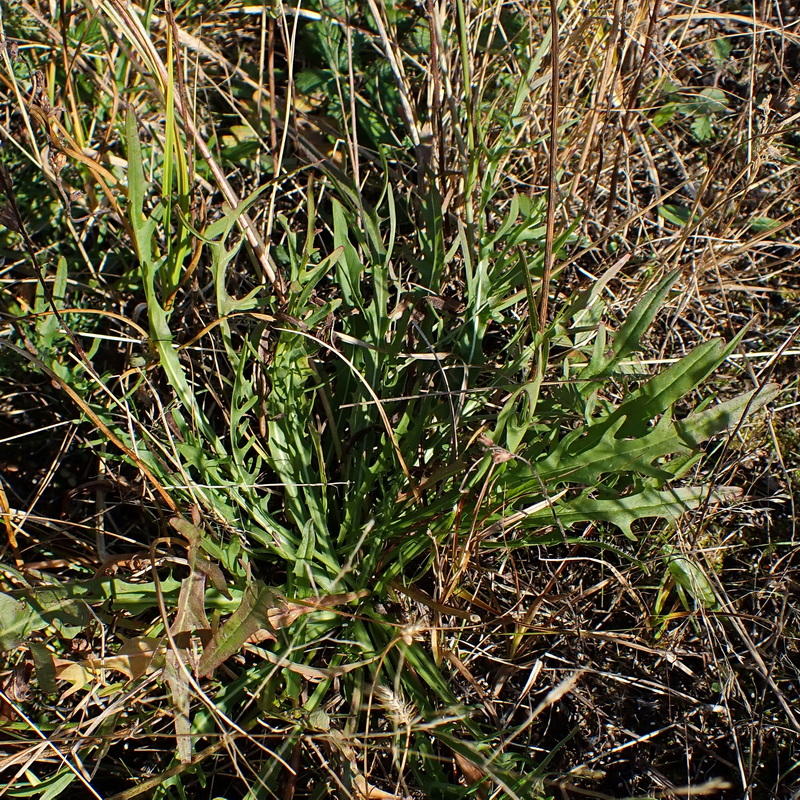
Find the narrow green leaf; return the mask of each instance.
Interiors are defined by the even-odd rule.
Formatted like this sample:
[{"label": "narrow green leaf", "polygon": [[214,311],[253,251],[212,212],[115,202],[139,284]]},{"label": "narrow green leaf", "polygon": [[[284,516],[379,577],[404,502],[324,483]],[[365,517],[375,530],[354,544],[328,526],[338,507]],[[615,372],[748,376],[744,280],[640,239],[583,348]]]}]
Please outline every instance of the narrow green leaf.
[{"label": "narrow green leaf", "polygon": [[[603,521],[615,525],[630,538],[634,538],[631,529],[632,524],[640,519],[659,518],[675,523],[686,511],[698,507],[709,499],[709,489],[705,487],[683,487],[660,491],[648,487],[634,494],[616,499],[595,499],[588,497],[581,497],[556,509],[557,517],[564,527],[568,527],[578,522],[591,521]],[[728,501],[741,495],[741,491],[736,487],[717,487],[711,493],[711,499],[715,502]]]},{"label": "narrow green leaf", "polygon": [[364,267],[356,249],[350,241],[348,219],[343,205],[334,199],[332,204],[334,228],[334,248],[341,248],[342,255],[337,261],[337,280],[341,289],[343,299],[346,305],[359,308],[364,313],[364,303],[361,290],[361,278]]},{"label": "narrow green leaf", "polygon": [[[40,352],[49,352],[53,346],[54,341],[59,334],[60,323],[55,314],[51,313],[37,320],[36,329],[38,336],[37,347]],[[51,288],[51,294],[59,309],[63,308],[68,276],[67,260],[62,256],[58,258],[55,280]],[[50,311],[50,307],[41,284],[37,284],[36,303],[35,307],[37,312]]]},{"label": "narrow green leaf", "polygon": [[128,182],[128,205],[131,221],[135,225],[141,222],[144,216],[143,211],[145,190],[146,186],[144,176],[141,147],[137,129],[137,121],[133,107],[129,105],[126,115],[126,137],[128,168],[127,172]]},{"label": "narrow green leaf", "polygon": [[776,384],[767,384],[760,390],[755,390],[700,412],[692,414],[683,420],[675,423],[675,429],[683,441],[690,447],[695,447],[704,441],[726,430],[731,430],[741,423],[744,416],[752,413],[774,399],[780,391],[780,386]]},{"label": "narrow green leaf", "polygon": [[136,117],[133,108],[129,105],[126,116],[126,143],[128,163],[128,214],[134,234],[137,254],[143,267],[150,265],[153,259],[152,251],[155,222],[144,215],[144,199],[147,187],[144,175],[141,146],[138,134]]},{"label": "narrow green leaf", "polygon": [[[16,798],[34,797],[38,800],[53,800],[61,795],[64,790],[76,779],[76,773],[66,767],[65,769],[44,780],[31,783],[26,787],[18,785],[21,781],[16,782],[15,786],[7,787],[7,796]],[[32,782],[31,773],[27,777]]]},{"label": "narrow green leaf", "polygon": [[758,217],[752,217],[746,220],[747,227],[751,230],[758,233],[764,233],[777,228],[781,227],[781,222],[773,218],[760,216]]},{"label": "narrow green leaf", "polygon": [[683,206],[675,204],[664,204],[657,209],[658,215],[669,222],[682,227],[692,221],[692,215],[691,210]]},{"label": "narrow green leaf", "polygon": [[617,365],[639,348],[641,338],[652,322],[672,287],[681,273],[676,270],[667,275],[655,288],[646,294],[629,315],[625,322],[613,337],[610,353],[595,357],[580,374],[580,378],[587,381],[582,393],[586,394],[594,391],[591,379],[609,376]]},{"label": "narrow green leaf", "polygon": [[52,654],[44,643],[40,642],[31,642],[28,646],[34,662],[37,682],[40,690],[47,694],[53,694],[57,693],[58,689],[56,682],[56,672]]},{"label": "narrow green leaf", "polygon": [[691,595],[694,600],[705,608],[714,608],[718,606],[719,602],[712,584],[701,567],[683,554],[673,554],[668,557],[667,566],[676,583]]},{"label": "narrow green leaf", "polygon": [[663,304],[670,290],[680,276],[680,272],[676,269],[668,275],[638,303],[614,337],[612,347],[614,355],[611,363],[614,364],[630,355],[639,348],[641,338],[650,325]]}]

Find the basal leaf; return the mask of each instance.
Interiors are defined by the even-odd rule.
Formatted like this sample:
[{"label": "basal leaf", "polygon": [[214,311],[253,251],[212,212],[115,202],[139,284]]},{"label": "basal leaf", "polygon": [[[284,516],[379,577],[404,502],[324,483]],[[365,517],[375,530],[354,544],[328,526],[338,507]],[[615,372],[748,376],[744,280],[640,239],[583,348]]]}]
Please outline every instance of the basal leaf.
[{"label": "basal leaf", "polygon": [[594,391],[590,380],[610,375],[619,362],[626,358],[639,348],[641,338],[663,305],[665,298],[680,275],[679,271],[673,271],[662,280],[656,287],[646,294],[633,310],[613,338],[610,352],[600,354],[599,358],[595,356],[579,376],[587,382],[585,392]]},{"label": "basal leaf", "polygon": [[642,435],[647,429],[650,422],[668,411],[675,403],[702,383],[722,362],[737,342],[726,345],[722,340],[716,339],[701,344],[675,364],[646,382],[624,400],[613,416],[624,416],[626,420],[617,435],[623,437]]},{"label": "basal leaf", "polygon": [[207,676],[228,659],[240,651],[249,638],[262,630],[273,631],[269,619],[269,614],[277,605],[276,594],[261,581],[254,581],[245,590],[240,605],[234,612],[218,629],[201,656],[198,666],[199,676]]},{"label": "basal leaf", "polygon": [[688,446],[693,447],[726,430],[731,430],[739,424],[745,415],[754,412],[775,398],[781,387],[776,384],[767,384],[761,389],[754,390],[700,412],[692,414],[683,420],[675,423],[675,428],[680,437]]},{"label": "basal leaf", "polygon": [[90,619],[89,609],[82,599],[70,595],[59,586],[51,587],[37,587],[27,592],[27,599],[31,606],[42,618],[54,626],[61,636],[68,639],[72,639],[88,626]]},{"label": "basal leaf", "polygon": [[35,666],[37,683],[41,691],[48,694],[53,694],[57,692],[55,667],[53,655],[44,643],[40,642],[30,642],[29,648]]},{"label": "basal leaf", "polygon": [[630,538],[634,538],[631,529],[632,524],[639,519],[660,518],[674,523],[688,510],[695,508],[710,499],[714,502],[730,500],[741,495],[741,490],[736,487],[718,487],[709,492],[708,487],[684,487],[659,491],[648,487],[634,494],[614,499],[596,499],[589,497],[581,497],[556,509],[556,514],[562,525],[566,528],[578,522],[589,521],[603,521],[615,525]]},{"label": "basal leaf", "polygon": [[18,646],[29,633],[44,629],[48,624],[28,603],[14,598],[4,593],[0,593],[0,651],[12,649]]}]

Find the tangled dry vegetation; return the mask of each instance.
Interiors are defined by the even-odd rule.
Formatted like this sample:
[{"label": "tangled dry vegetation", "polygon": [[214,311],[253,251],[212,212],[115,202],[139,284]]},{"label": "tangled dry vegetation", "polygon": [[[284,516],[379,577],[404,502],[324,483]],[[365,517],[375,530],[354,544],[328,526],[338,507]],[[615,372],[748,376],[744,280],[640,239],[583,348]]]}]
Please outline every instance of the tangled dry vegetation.
[{"label": "tangled dry vegetation", "polygon": [[311,2],[307,5],[35,0],[3,5],[1,90],[0,507],[5,535],[0,566],[0,796],[54,798],[620,798],[645,797],[796,798],[800,789],[796,496],[798,149],[800,31],[793,3],[566,2],[557,11],[537,2]]}]

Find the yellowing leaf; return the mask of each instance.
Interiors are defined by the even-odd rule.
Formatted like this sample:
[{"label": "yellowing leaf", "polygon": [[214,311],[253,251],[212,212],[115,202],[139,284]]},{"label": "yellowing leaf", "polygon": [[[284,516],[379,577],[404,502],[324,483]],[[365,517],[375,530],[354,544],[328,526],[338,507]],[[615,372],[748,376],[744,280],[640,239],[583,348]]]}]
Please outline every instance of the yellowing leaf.
[{"label": "yellowing leaf", "polygon": [[87,669],[85,665],[65,659],[59,659],[54,659],[56,675],[57,680],[64,680],[69,682],[73,685],[61,695],[60,700],[62,702],[67,698],[84,688],[93,678],[92,673]]},{"label": "yellowing leaf", "polygon": [[327,609],[359,599],[370,593],[367,589],[357,592],[319,597],[313,597],[300,600],[289,600],[281,597],[280,605],[268,612],[268,620],[272,628],[277,629],[287,627],[302,615],[315,611]]},{"label": "yellowing leaf", "polygon": [[135,637],[124,642],[116,654],[100,659],[89,659],[86,663],[91,670],[110,669],[123,673],[130,681],[163,669],[165,648],[161,639],[149,637]]},{"label": "yellowing leaf", "polygon": [[400,796],[395,793],[390,793],[380,789],[367,781],[365,777],[358,775],[353,779],[353,785],[356,791],[356,796],[362,800],[399,800]]},{"label": "yellowing leaf", "polygon": [[97,680],[102,670],[112,670],[123,673],[130,681],[163,669],[164,663],[165,649],[161,639],[146,637],[136,637],[124,642],[117,653],[103,658],[89,658],[84,661],[77,662],[66,659],[53,658],[56,679],[70,682],[72,686],[60,697],[62,701],[83,688],[91,682]]}]

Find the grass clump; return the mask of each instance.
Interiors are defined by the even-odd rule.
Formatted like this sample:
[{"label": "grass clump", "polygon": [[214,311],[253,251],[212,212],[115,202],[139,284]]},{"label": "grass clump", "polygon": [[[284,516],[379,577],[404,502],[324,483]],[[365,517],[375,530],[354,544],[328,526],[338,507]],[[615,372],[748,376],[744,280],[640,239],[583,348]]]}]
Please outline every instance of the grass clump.
[{"label": "grass clump", "polygon": [[[756,288],[739,300],[733,269],[780,272],[792,244],[791,187],[763,170],[768,155],[792,165],[792,135],[765,115],[757,138],[741,120],[764,102],[736,94],[734,71],[715,87],[688,84],[691,65],[720,69],[741,35],[714,32],[707,63],[689,13],[660,18],[658,6],[533,9],[512,4],[397,6],[136,6],[108,1],[62,3],[55,14],[34,3],[3,19],[5,289],[1,346],[7,474],[0,495],[7,540],[0,580],[6,792],[10,797],[433,797],[672,796],[791,785],[790,737],[799,725],[785,693],[793,674],[791,633],[768,624],[778,593],[741,577],[754,553],[776,568],[791,558],[791,532],[743,535],[736,506],[749,501],[770,525],[780,516],[754,487],[766,412],[788,380],[752,363],[759,337],[779,341],[785,326],[742,326],[739,319],[770,313]],[[757,707],[764,716],[746,744],[736,727]],[[714,25],[746,25],[745,16],[717,16]]]}]

